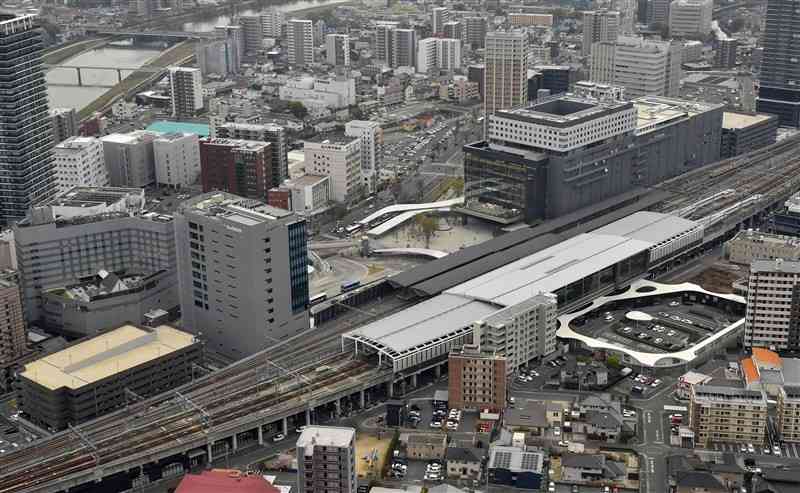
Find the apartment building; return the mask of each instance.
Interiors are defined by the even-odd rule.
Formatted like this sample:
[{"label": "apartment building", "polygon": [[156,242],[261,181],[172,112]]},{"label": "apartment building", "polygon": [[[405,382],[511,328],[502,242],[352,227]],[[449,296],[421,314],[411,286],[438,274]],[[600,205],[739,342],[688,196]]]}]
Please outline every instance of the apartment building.
[{"label": "apartment building", "polygon": [[752,444],[758,447],[764,445],[766,438],[767,402],[761,391],[748,390],[741,387],[713,381],[708,384],[696,385],[691,388],[689,411],[689,424],[695,435],[695,445],[707,448],[716,442]]},{"label": "apartment building", "polygon": [[449,10],[445,7],[437,7],[432,9],[431,14],[432,36],[440,36],[444,34],[444,24],[450,20],[450,14]]},{"label": "apartment building", "polygon": [[225,61],[228,74],[238,74],[241,70],[242,58],[245,51],[245,33],[242,26],[234,25],[215,26],[214,32],[225,42]]},{"label": "apartment building", "polygon": [[762,347],[780,351],[784,350],[793,351],[800,349],[800,288],[800,261],[785,261],[779,258],[774,260],[755,260],[751,261],[747,289],[747,306],[743,344],[746,347]]},{"label": "apartment building", "polygon": [[204,192],[219,190],[266,202],[267,198],[267,193],[272,183],[271,173],[272,169],[270,144],[266,142],[223,138],[213,138],[200,139],[200,154],[201,180]]},{"label": "apartment building", "polygon": [[7,279],[0,279],[0,308],[4,309],[0,311],[0,368],[5,368],[12,362],[26,354],[27,333],[24,318],[19,285]]},{"label": "apartment building", "polygon": [[328,64],[338,67],[350,67],[350,49],[349,45],[350,39],[348,34],[329,34],[325,36],[326,52],[326,60]]},{"label": "apartment building", "polygon": [[186,330],[196,334],[202,333],[209,347],[229,357],[241,359],[308,328],[308,265],[306,223],[304,219],[288,211],[271,207],[261,202],[222,192],[202,194],[183,202],[175,213],[175,237],[182,320]]},{"label": "apartment building", "polygon": [[53,131],[53,142],[58,143],[78,134],[79,126],[79,122],[77,112],[74,108],[54,108],[49,110],[49,115]]},{"label": "apartment building", "polygon": [[461,68],[461,39],[435,38],[425,38],[418,43],[417,62],[417,72],[422,73],[426,73],[432,69],[451,71],[457,70]]},{"label": "apartment building", "polygon": [[308,20],[293,19],[287,22],[288,54],[288,61],[290,65],[297,67],[302,67],[310,65],[314,63],[314,52],[313,21]]},{"label": "apartment building", "polygon": [[759,75],[759,85],[757,101],[757,112],[779,115],[780,126],[800,127],[800,66],[797,62],[800,58],[800,43],[797,38],[800,33],[800,18],[797,14],[797,4],[790,0],[772,0],[767,3],[762,39],[763,53]]},{"label": "apartment building", "polygon": [[383,145],[383,132],[379,122],[359,120],[352,120],[345,124],[345,136],[357,138],[361,138],[361,169],[365,187],[371,192],[374,191],[379,170],[382,166],[384,154]]},{"label": "apartment building", "polygon": [[497,111],[517,107],[525,104],[528,99],[527,89],[528,73],[528,39],[526,34],[522,32],[491,32],[486,35],[485,46],[485,76],[484,95],[485,113],[487,117]]},{"label": "apartment building", "polygon": [[106,135],[100,138],[103,145],[103,154],[108,171],[110,184],[114,187],[144,187],[151,184],[155,181],[155,162],[153,146],[153,141],[160,135],[154,132],[139,130],[124,134],[118,133]]},{"label": "apartment building", "polygon": [[713,0],[672,0],[669,11],[669,21],[668,25],[670,35],[674,37],[684,37],[689,36],[706,37],[711,31],[711,27],[713,8]]},{"label": "apartment building", "polygon": [[392,51],[391,68],[406,67],[416,67],[417,46],[416,31],[413,29],[394,29],[392,32]]},{"label": "apartment building", "polygon": [[506,386],[508,375],[506,357],[496,353],[481,351],[480,345],[465,345],[457,350],[451,350],[448,359],[448,403],[451,408],[475,410],[489,409],[493,411],[499,411],[505,408],[507,403],[507,390]]},{"label": "apartment building", "polygon": [[507,16],[509,24],[512,26],[519,27],[534,26],[551,28],[553,24],[553,14],[522,13],[509,13]]},{"label": "apartment building", "polygon": [[726,252],[730,261],[737,264],[748,265],[755,260],[769,260],[782,259],[786,261],[800,261],[800,238],[776,234],[749,229],[741,231],[725,244]]},{"label": "apartment building", "polygon": [[175,67],[169,69],[169,82],[173,118],[188,118],[194,116],[204,108],[202,85],[202,74],[199,68]]},{"label": "apartment building", "polygon": [[355,462],[355,442],[356,430],[352,428],[325,426],[306,426],[296,442],[298,487],[299,493],[355,493],[357,489],[357,480]]},{"label": "apartment building", "polygon": [[81,186],[96,187],[105,187],[110,185],[109,174],[105,159],[103,141],[94,137],[70,137],[56,145],[54,152],[54,159],[59,193],[63,193],[75,187]]},{"label": "apartment building", "polygon": [[281,185],[288,177],[288,136],[284,127],[275,123],[255,124],[229,122],[215,127],[216,137],[223,138],[266,142],[270,144],[271,160],[271,171],[267,185],[271,188]]},{"label": "apartment building", "polygon": [[164,185],[175,188],[187,187],[196,183],[200,175],[201,169],[199,143],[198,135],[191,133],[166,133],[153,140],[153,150],[157,185]]},{"label": "apartment building", "polygon": [[608,42],[612,43],[616,41],[619,34],[620,13],[616,11],[600,10],[596,11],[583,11],[583,31],[582,52],[584,56],[590,55],[594,43],[599,42]]},{"label": "apartment building", "polygon": [[465,40],[466,44],[470,45],[473,50],[475,49],[484,48],[487,34],[487,19],[484,17],[465,17],[463,21],[465,25]]},{"label": "apartment building", "polygon": [[778,432],[782,441],[789,442],[800,442],[800,387],[785,385],[778,388],[777,409],[777,424]]},{"label": "apartment building", "polygon": [[271,9],[261,13],[261,19],[264,37],[269,38],[280,38],[285,24],[285,16],[283,12],[277,9]]},{"label": "apartment building", "polygon": [[625,87],[627,96],[633,98],[648,96],[678,96],[681,73],[681,59],[682,45],[678,43],[647,40],[635,37],[620,37],[614,42],[598,42],[593,45],[590,63],[590,81]]},{"label": "apartment building", "polygon": [[254,15],[250,16],[239,16],[239,22],[242,28],[243,36],[243,45],[245,53],[250,52],[254,53],[262,49],[263,47],[264,30],[262,22],[262,16],[258,15]]},{"label": "apartment building", "polygon": [[363,196],[362,160],[361,137],[351,137],[339,135],[322,135],[315,139],[304,143],[304,148],[306,172],[315,175],[329,176],[331,181],[331,194],[334,201],[344,204],[355,203]]}]

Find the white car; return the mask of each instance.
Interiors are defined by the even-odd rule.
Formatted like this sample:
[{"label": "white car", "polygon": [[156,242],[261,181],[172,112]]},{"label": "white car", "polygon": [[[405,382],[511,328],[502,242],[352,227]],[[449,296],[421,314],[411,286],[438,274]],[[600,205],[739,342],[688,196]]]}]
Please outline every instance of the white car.
[{"label": "white car", "polygon": [[680,305],[680,302],[676,301],[673,301],[669,303],[670,308],[671,307],[676,307]]},{"label": "white car", "polygon": [[283,440],[284,438],[285,440],[285,435],[282,433],[275,435],[272,439],[273,442],[278,442]]},{"label": "white car", "polygon": [[561,431],[560,427],[556,426],[555,428],[554,426],[554,430],[553,432],[554,436],[558,437],[561,435]]},{"label": "white car", "polygon": [[433,421],[430,423],[430,427],[433,428],[440,428],[442,425],[443,424],[439,421]]},{"label": "white car", "polygon": [[774,445],[773,448],[773,454],[776,456],[780,456],[782,455],[780,447],[778,445]]}]

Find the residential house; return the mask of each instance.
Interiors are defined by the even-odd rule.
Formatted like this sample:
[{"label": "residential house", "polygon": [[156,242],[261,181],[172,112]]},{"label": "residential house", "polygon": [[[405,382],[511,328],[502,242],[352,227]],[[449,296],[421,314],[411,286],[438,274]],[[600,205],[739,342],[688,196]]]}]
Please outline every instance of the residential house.
[{"label": "residential house", "polygon": [[676,482],[675,493],[726,493],[730,491],[729,488],[726,488],[721,481],[714,476],[711,472],[703,471],[680,471],[677,475]]},{"label": "residential house", "polygon": [[478,448],[452,447],[447,447],[445,454],[445,458],[447,470],[447,478],[454,479],[481,480],[482,465],[487,455],[486,449]]},{"label": "residential house", "polygon": [[439,434],[409,434],[407,441],[407,457],[415,459],[422,459],[426,460],[435,459],[440,459],[444,456],[446,445],[446,436]]},{"label": "residential house", "polygon": [[608,460],[606,456],[601,454],[586,454],[564,453],[562,458],[561,480],[565,482],[587,483],[592,481],[613,480],[625,478],[626,473],[625,463]]}]

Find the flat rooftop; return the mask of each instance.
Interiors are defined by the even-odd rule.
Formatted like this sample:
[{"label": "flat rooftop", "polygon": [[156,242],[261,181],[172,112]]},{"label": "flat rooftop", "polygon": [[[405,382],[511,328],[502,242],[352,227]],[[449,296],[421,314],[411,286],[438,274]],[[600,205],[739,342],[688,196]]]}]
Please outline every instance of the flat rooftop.
[{"label": "flat rooftop", "polygon": [[305,142],[338,145],[345,145],[350,143],[359,138],[355,137],[347,137],[344,133],[336,132],[330,133],[318,134],[311,138],[305,140]]},{"label": "flat rooftop", "polygon": [[275,221],[294,216],[292,212],[270,206],[254,199],[249,199],[225,192],[209,192],[184,201],[179,208],[179,211],[190,211],[194,213],[226,220],[248,226]]},{"label": "flat rooftop", "polygon": [[209,145],[231,147],[253,151],[259,151],[271,145],[269,142],[242,139],[220,138],[207,138],[201,141],[201,145]]},{"label": "flat rooftop", "polygon": [[306,456],[313,455],[314,446],[348,448],[354,440],[355,434],[355,429],[346,427],[322,426],[306,426],[300,435],[296,443],[296,447],[303,447]]},{"label": "flat rooftop", "polygon": [[722,104],[682,100],[656,96],[643,96],[632,101],[637,111],[637,133],[646,133],[674,121],[678,121],[702,113],[720,108]]},{"label": "flat rooftop", "polygon": [[657,243],[664,241],[699,227],[699,223],[681,217],[646,211],[640,211],[595,230],[591,233],[617,235],[647,241],[658,240]]},{"label": "flat rooftop", "polygon": [[144,200],[144,190],[139,188],[105,187],[75,187],[49,201],[47,205],[65,207],[86,207],[98,205],[110,205],[120,201],[128,197],[140,197]]},{"label": "flat rooftop", "polygon": [[776,273],[781,272],[793,274],[800,273],[800,261],[787,261],[779,259],[774,260],[754,260],[751,262],[750,271],[751,273],[764,272],[774,272]]},{"label": "flat rooftop", "polygon": [[749,113],[730,112],[723,112],[723,120],[722,127],[725,129],[740,129],[756,125],[777,118],[773,115],[757,113],[747,114]]},{"label": "flat rooftop", "polygon": [[494,115],[499,118],[506,118],[561,127],[572,126],[588,120],[595,119],[631,106],[631,102],[621,101],[598,101],[594,99],[565,94],[556,98],[522,108],[499,111]]},{"label": "flat rooftop", "polygon": [[210,129],[208,124],[165,121],[155,121],[147,127],[147,130],[162,133],[192,133],[196,134],[200,137],[207,137],[210,133]]},{"label": "flat rooftop", "polygon": [[295,178],[289,179],[287,185],[300,187],[304,186],[308,186],[316,184],[328,178],[327,176],[319,175],[304,174]]},{"label": "flat rooftop", "polygon": [[195,343],[195,336],[169,326],[160,326],[153,329],[137,327],[133,325],[125,325],[69,347],[63,350],[46,356],[31,363],[26,364],[22,376],[50,390],[55,390],[63,387],[74,390],[126,371],[185,348]]}]

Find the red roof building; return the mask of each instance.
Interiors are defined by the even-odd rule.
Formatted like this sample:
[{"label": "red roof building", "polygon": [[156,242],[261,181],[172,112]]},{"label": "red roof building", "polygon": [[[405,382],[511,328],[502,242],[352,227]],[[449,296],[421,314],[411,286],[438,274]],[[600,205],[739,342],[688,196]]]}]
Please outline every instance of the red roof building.
[{"label": "red roof building", "polygon": [[213,469],[209,471],[204,471],[199,474],[187,474],[182,480],[174,493],[280,493],[279,489],[273,486],[260,475],[247,475],[238,470],[226,469]]}]

